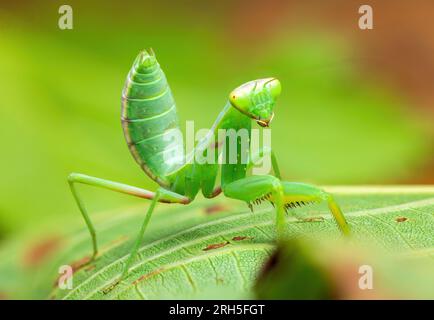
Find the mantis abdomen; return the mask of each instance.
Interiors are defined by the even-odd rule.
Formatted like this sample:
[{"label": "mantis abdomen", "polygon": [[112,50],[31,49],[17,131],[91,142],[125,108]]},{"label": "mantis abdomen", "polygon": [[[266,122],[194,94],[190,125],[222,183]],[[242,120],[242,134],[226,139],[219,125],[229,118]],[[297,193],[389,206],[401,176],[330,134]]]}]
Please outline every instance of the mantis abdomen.
[{"label": "mantis abdomen", "polygon": [[[128,75],[122,95],[122,114],[121,119],[124,132],[131,153],[140,166],[150,177],[161,185],[168,185],[164,175],[171,170],[179,159],[184,156],[184,150],[182,140],[174,138],[179,132],[179,126],[176,105],[166,78],[152,51],[141,51]],[[177,159],[173,159],[172,155],[176,155]]]}]

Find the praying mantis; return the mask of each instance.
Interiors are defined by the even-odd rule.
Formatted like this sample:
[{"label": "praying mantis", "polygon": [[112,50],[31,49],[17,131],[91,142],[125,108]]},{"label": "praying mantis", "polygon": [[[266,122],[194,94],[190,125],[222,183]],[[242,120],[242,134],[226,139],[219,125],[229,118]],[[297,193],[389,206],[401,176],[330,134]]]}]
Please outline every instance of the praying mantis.
[{"label": "praying mantis", "polygon": [[[237,144],[235,163],[201,163],[185,160],[194,158],[193,153],[201,152],[206,154],[210,148],[216,148],[223,143],[216,134],[219,129],[247,130],[250,137],[252,120],[262,127],[268,127],[273,118],[276,101],[281,92],[281,83],[275,78],[267,78],[250,81],[238,87],[231,92],[227,102],[215,121],[208,135],[198,142],[193,151],[186,155],[181,143],[174,143],[172,137],[179,129],[176,105],[166,78],[151,48],[139,53],[128,75],[122,94],[121,122],[128,147],[134,158],[147,175],[159,185],[158,189],[154,192],[121,183],[72,172],[67,178],[73,196],[89,230],[93,247],[92,261],[98,254],[98,249],[95,229],[82,200],[76,189],[76,184],[85,184],[151,200],[150,204],[127,261],[119,278],[111,288],[126,277],[140,245],[157,203],[174,203],[187,205],[192,202],[200,191],[205,198],[213,198],[222,193],[226,197],[246,202],[252,210],[252,204],[267,200],[274,206],[276,215],[276,229],[278,240],[285,236],[286,211],[290,208],[316,202],[326,201],[330,210],[343,234],[348,235],[350,230],[342,211],[332,195],[315,186],[303,183],[282,181],[276,156],[270,148],[261,148],[254,154],[248,153],[248,161],[241,161],[241,154],[248,151]],[[252,167],[257,160],[270,155],[274,175],[247,175],[248,169]],[[184,160],[180,162],[171,161],[171,154]],[[216,160],[220,153],[215,153]]]}]

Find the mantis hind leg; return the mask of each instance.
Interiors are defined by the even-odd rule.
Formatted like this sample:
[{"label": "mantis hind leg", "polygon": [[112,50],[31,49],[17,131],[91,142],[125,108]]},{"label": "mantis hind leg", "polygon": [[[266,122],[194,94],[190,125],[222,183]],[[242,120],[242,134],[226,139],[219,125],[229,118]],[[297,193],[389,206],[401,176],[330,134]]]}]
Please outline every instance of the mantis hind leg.
[{"label": "mantis hind leg", "polygon": [[155,200],[168,203],[179,203],[186,204],[190,202],[190,200],[183,196],[166,190],[158,198],[156,193],[143,189],[120,183],[98,178],[77,173],[71,173],[68,177],[68,181],[71,191],[76,202],[88,228],[91,236],[93,248],[92,260],[97,256],[98,250],[95,227],[92,222],[81,197],[77,191],[76,186],[77,183],[89,185],[106,189],[146,199]]}]

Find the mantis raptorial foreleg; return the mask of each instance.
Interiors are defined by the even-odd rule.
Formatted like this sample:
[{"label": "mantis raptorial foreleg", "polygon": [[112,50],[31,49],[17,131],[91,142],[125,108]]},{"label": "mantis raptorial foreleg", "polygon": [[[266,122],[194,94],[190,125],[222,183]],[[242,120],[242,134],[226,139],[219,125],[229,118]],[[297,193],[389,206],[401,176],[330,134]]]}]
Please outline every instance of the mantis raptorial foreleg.
[{"label": "mantis raptorial foreleg", "polygon": [[92,261],[97,256],[98,250],[96,235],[94,226],[89,216],[83,201],[82,200],[76,189],[76,183],[84,184],[102,188],[146,199],[154,200],[153,202],[159,201],[169,203],[179,203],[186,204],[191,201],[186,197],[161,188],[165,192],[155,193],[147,190],[124,184],[99,178],[77,173],[71,173],[68,178],[68,182],[75,200],[85,221],[91,235],[93,247]]},{"label": "mantis raptorial foreleg", "polygon": [[278,237],[281,238],[284,236],[285,219],[285,211],[282,186],[279,179],[273,176],[266,175],[262,176],[251,176],[229,183],[223,187],[223,192],[227,197],[247,202],[251,207],[251,204],[262,200],[268,200],[274,202],[276,209],[276,226]]},{"label": "mantis raptorial foreleg", "polygon": [[288,208],[304,205],[313,202],[327,201],[328,206],[340,229],[345,235],[349,234],[349,227],[339,207],[331,195],[320,189],[314,186],[302,183],[288,182],[283,182],[273,176],[266,175],[262,176],[251,176],[235,181],[224,186],[223,189],[225,196],[247,202],[249,204],[264,200],[272,202],[276,208],[276,226],[278,238],[284,237],[286,220],[285,219],[285,213]]}]

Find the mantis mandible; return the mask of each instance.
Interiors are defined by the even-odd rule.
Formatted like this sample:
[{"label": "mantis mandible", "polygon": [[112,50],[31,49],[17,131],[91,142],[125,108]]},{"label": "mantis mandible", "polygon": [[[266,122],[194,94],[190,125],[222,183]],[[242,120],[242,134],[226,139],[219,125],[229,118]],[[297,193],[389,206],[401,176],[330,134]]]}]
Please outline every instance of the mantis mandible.
[{"label": "mantis mandible", "polygon": [[[77,173],[71,173],[68,178],[70,188],[91,235],[93,250],[92,260],[96,258],[98,251],[95,229],[82,200],[76,189],[77,183],[103,188],[137,197],[152,200],[130,254],[119,279],[114,285],[126,277],[142,240],[157,202],[167,203],[190,204],[201,190],[205,198],[213,198],[223,192],[224,196],[246,202],[251,209],[253,203],[265,200],[271,202],[275,208],[276,216],[276,227],[278,239],[284,237],[285,229],[285,213],[290,208],[314,202],[326,201],[341,231],[345,234],[349,234],[349,227],[344,216],[332,195],[315,186],[302,183],[281,181],[280,172],[274,152],[266,148],[261,149],[255,154],[249,154],[247,163],[241,163],[239,155],[246,150],[237,149],[237,163],[208,163],[204,164],[193,161],[178,163],[167,161],[167,153],[174,152],[187,159],[192,158],[192,154],[184,156],[182,145],[174,145],[171,136],[175,130],[179,130],[175,102],[165,76],[153,52],[150,48],[141,52],[136,59],[128,75],[122,95],[121,122],[128,146],[136,161],[149,177],[159,184],[159,188],[154,192],[124,184]],[[211,147],[216,148],[215,138],[219,129],[248,130],[250,137],[252,120],[262,127],[268,127],[273,118],[276,101],[281,91],[280,82],[274,78],[266,78],[247,82],[232,91],[226,104],[211,128],[212,136],[208,135],[198,142],[193,152],[204,151]],[[257,160],[265,156],[270,156],[274,175],[247,175],[247,171]],[[219,185],[217,180],[219,167],[221,171]]]}]

